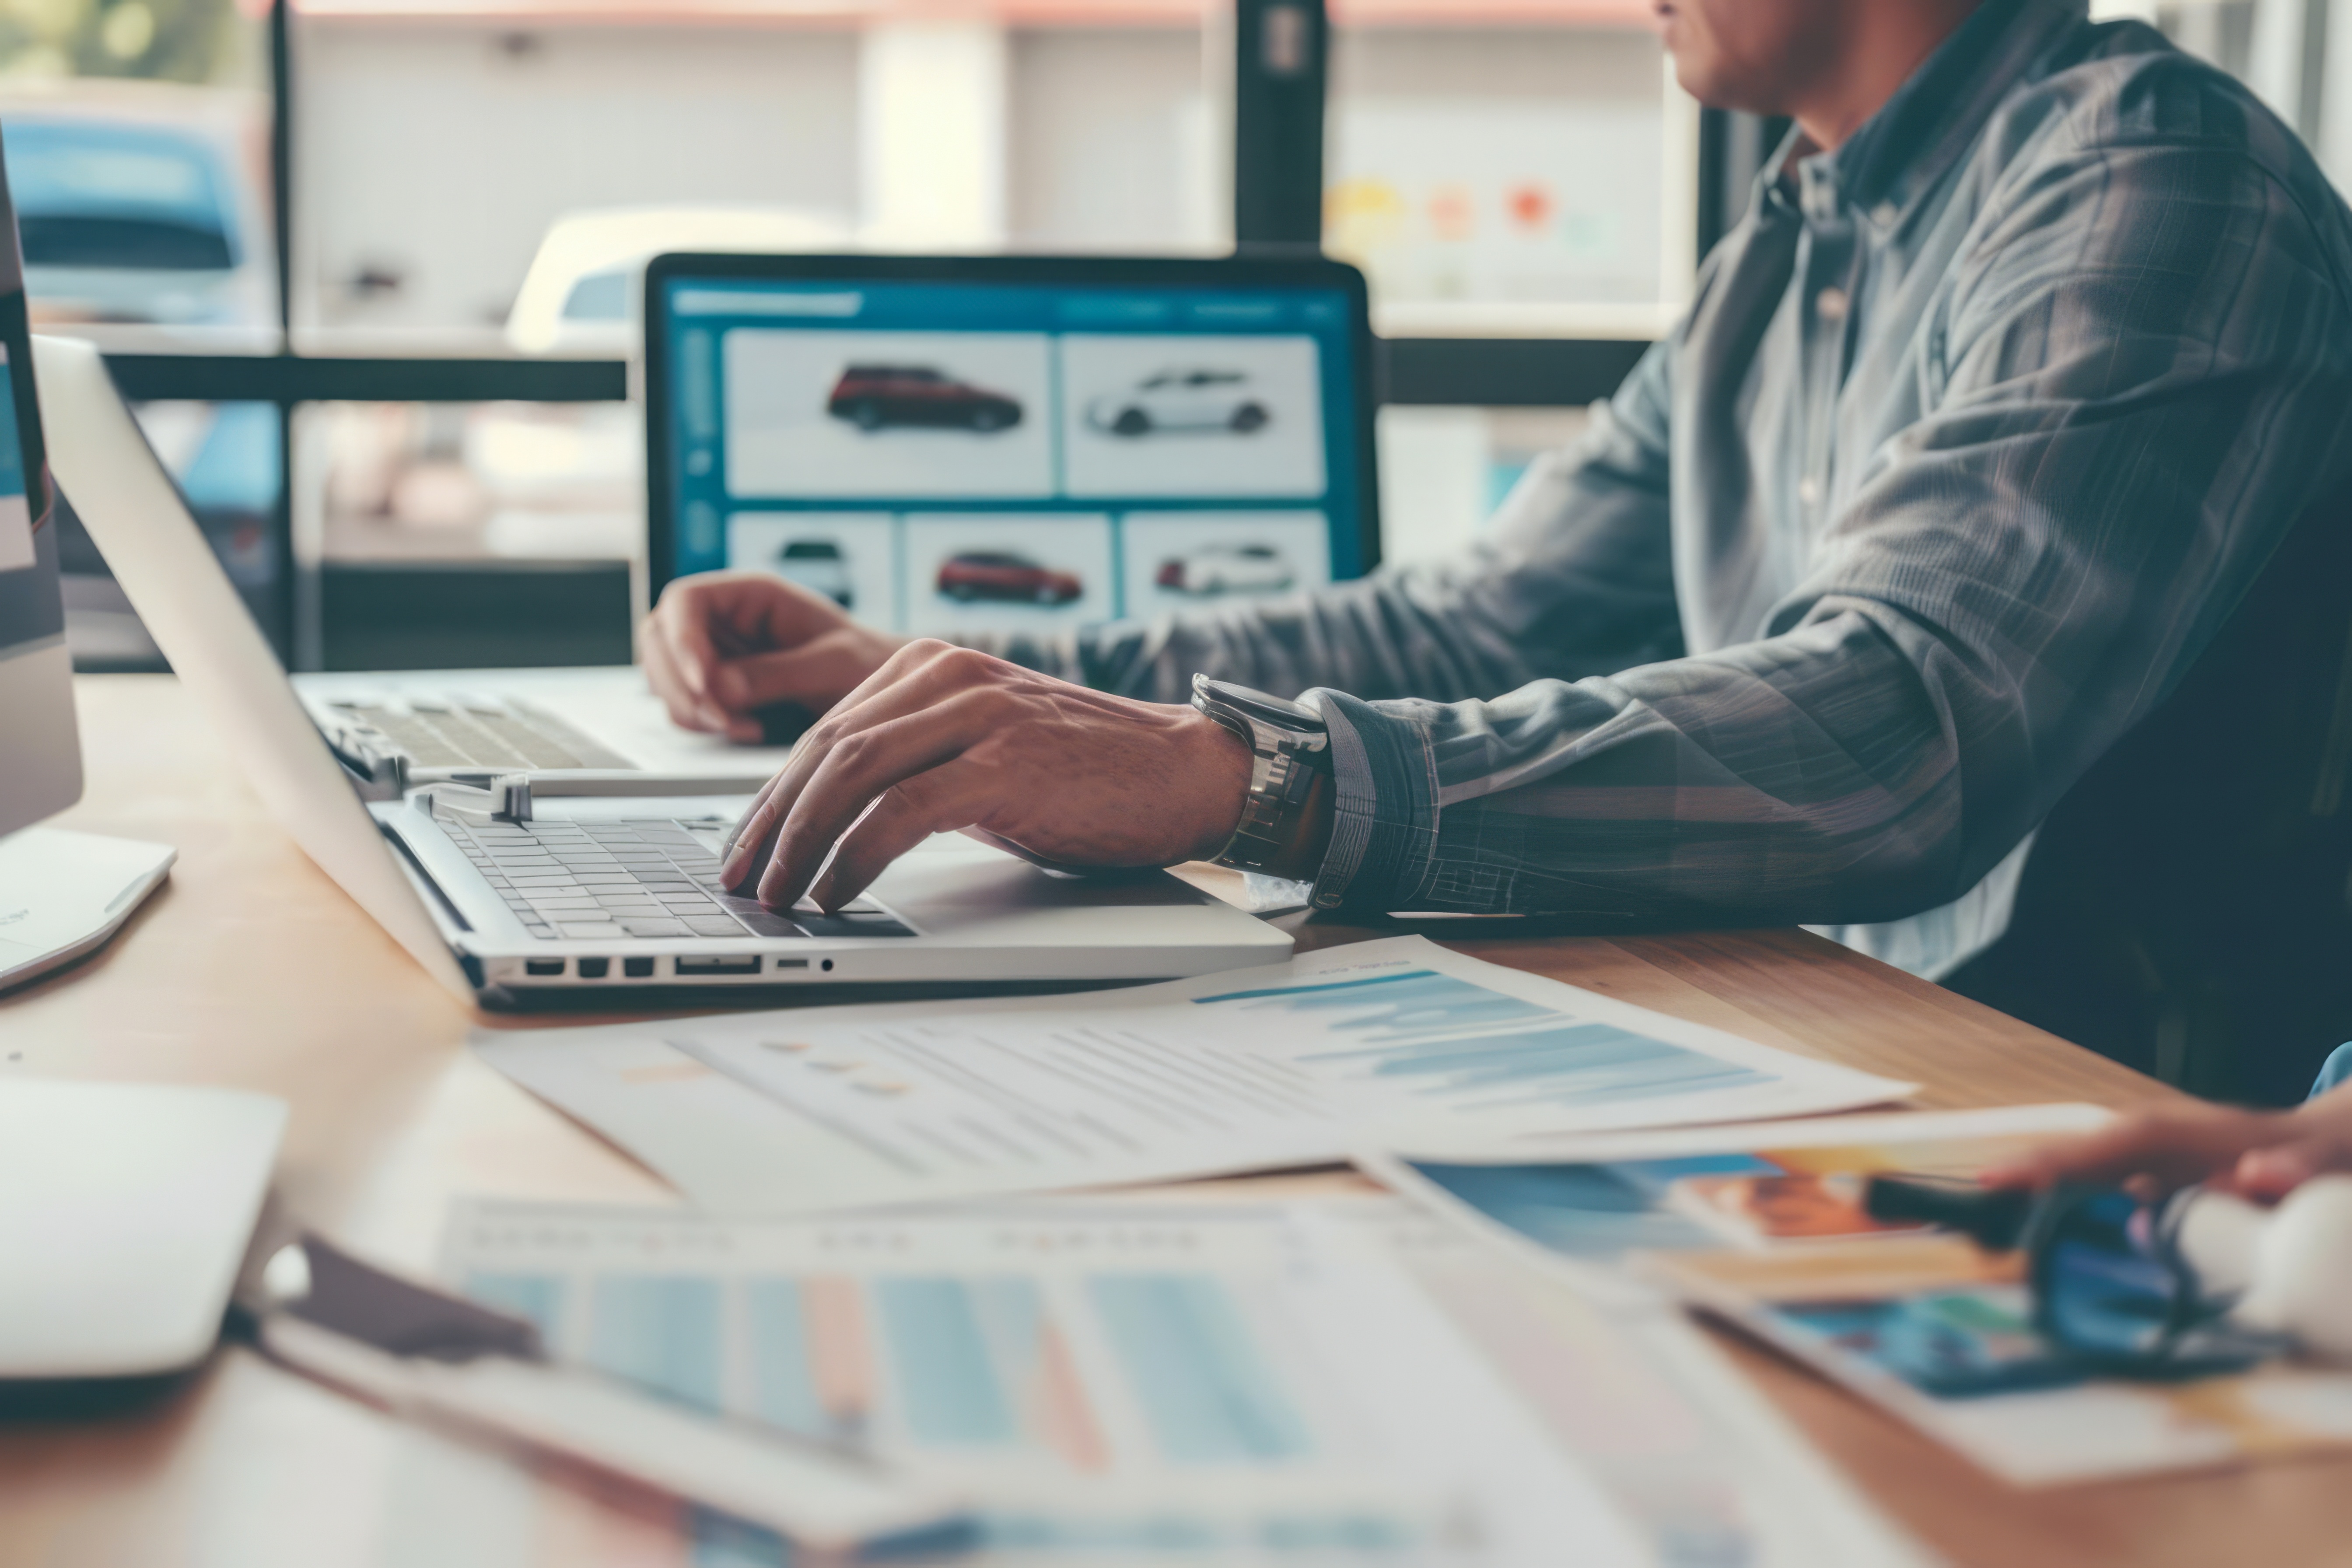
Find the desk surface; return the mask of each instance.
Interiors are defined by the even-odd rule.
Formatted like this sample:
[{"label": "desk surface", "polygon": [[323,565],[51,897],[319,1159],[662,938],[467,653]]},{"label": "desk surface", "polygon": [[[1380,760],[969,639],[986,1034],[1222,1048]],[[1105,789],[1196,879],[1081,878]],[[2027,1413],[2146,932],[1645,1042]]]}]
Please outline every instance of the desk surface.
[{"label": "desk surface", "polygon": [[[294,1214],[389,1260],[422,1268],[431,1258],[448,1199],[462,1194],[579,1201],[666,1202],[670,1192],[635,1163],[470,1058],[463,1042],[475,1019],[423,975],[269,821],[189,704],[168,678],[110,677],[79,683],[89,788],[65,825],[175,844],[182,855],[172,879],[110,948],[77,971],[0,1000],[0,1073],[219,1084],[275,1093],[294,1106],[278,1190]],[[1966,1107],[2066,1099],[2120,1105],[2167,1095],[2159,1086],[2023,1025],[1798,931],[1759,931],[1610,940],[1486,938],[1450,945],[1765,1042],[1923,1083],[1922,1105]],[[2352,1458],[2271,1465],[2227,1474],[2025,1494],[1994,1482],[1892,1419],[1763,1352],[1734,1344],[1741,1365],[1894,1515],[1958,1563],[2024,1565],[2352,1563]],[[0,1426],[0,1565],[210,1563],[232,1517],[316,1515],[341,1497],[307,1433],[328,1398],[243,1358],[226,1359],[186,1395],[132,1421],[68,1426]],[[1268,1192],[1341,1185],[1353,1178],[1323,1176],[1245,1184]],[[1301,942],[1323,946],[1370,933],[1310,922]]]}]

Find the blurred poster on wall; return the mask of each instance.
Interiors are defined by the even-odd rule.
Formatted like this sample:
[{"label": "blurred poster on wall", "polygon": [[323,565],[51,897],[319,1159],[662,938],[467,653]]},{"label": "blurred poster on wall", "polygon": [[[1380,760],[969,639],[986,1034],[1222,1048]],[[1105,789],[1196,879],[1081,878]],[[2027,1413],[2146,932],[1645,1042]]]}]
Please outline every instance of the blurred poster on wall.
[{"label": "blurred poster on wall", "polygon": [[1470,98],[1344,100],[1334,110],[1332,177],[1326,197],[1328,248],[1367,270],[1377,300],[1391,301],[1642,303],[1656,300],[1660,275],[1664,124],[1654,103],[1483,102]]}]

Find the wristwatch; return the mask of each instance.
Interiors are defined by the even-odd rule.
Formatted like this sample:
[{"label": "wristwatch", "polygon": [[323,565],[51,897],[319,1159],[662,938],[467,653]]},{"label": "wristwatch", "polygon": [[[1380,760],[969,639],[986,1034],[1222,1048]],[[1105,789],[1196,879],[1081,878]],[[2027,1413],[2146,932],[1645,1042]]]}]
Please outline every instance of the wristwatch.
[{"label": "wristwatch", "polygon": [[1195,674],[1192,705],[1237,735],[1252,750],[1253,763],[1249,789],[1238,826],[1215,863],[1245,870],[1262,870],[1281,858],[1297,837],[1306,806],[1318,778],[1328,780],[1331,771],[1328,731],[1323,717],[1313,709],[1255,690]]}]

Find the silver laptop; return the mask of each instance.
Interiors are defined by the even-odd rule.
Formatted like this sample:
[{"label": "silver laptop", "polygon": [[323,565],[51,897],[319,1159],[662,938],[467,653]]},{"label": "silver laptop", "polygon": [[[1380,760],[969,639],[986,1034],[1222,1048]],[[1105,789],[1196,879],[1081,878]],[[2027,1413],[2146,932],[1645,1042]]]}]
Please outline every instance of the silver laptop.
[{"label": "silver laptop", "polygon": [[[869,625],[910,634],[984,630],[1050,639],[1094,620],[1148,616],[1356,577],[1378,559],[1371,341],[1361,276],[1323,258],[1246,259],[667,255],[649,263],[643,292],[649,591],[714,567],[768,572],[827,598]],[[783,763],[780,748],[743,749],[675,730],[636,670],[508,670],[297,676],[296,688],[339,751],[383,785],[520,769],[642,794],[645,779],[753,790]]]},{"label": "silver laptop", "polygon": [[716,885],[719,840],[745,800],[701,795],[663,799],[610,794],[562,795],[552,778],[487,791],[436,784],[394,799],[364,804],[289,684],[88,344],[37,338],[35,358],[55,475],[185,688],[200,701],[267,805],[307,853],[446,987],[492,1007],[563,1000],[619,1004],[621,992],[651,986],[709,993],[922,984],[975,990],[1009,984],[1137,981],[1280,962],[1291,950],[1288,936],[1162,872],[1099,879],[1058,878],[1015,858],[955,836],[935,839],[885,871],[868,896],[837,915],[766,910]]},{"label": "silver laptop", "polygon": [[647,779],[688,785],[696,793],[755,790],[783,765],[795,730],[776,731],[777,745],[748,747],[678,729],[635,667],[299,674],[291,681],[320,731],[354,772],[381,780],[386,788],[512,772],[560,776],[568,786],[641,793]]}]

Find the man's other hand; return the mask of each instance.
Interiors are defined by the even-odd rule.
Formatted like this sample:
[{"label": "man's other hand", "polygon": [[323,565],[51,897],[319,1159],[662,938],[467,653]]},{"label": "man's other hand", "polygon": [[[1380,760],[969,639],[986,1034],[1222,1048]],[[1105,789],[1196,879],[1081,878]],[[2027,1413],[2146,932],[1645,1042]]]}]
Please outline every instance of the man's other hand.
[{"label": "man's other hand", "polygon": [[2173,1106],[2131,1113],[2095,1133],[2053,1142],[1982,1176],[1998,1186],[2044,1186],[2059,1181],[2126,1185],[2147,1197],[2200,1182],[2258,1200],[2275,1200],[2316,1173],[2352,1171],[2352,1087],[2347,1085],[2291,1111],[2258,1111],[2209,1104]]},{"label": "man's other hand", "polygon": [[725,885],[783,910],[809,892],[828,911],[850,902],[890,863],[936,832],[978,829],[1050,863],[1098,867],[1160,867],[1219,852],[1238,824],[1253,762],[1240,738],[1191,707],[1146,703],[1090,690],[939,640],[906,644],[813,729],[735,829],[722,864]]},{"label": "man's other hand", "polygon": [[710,573],[672,582],[645,625],[641,643],[649,684],[680,727],[723,735],[739,743],[758,743],[763,736],[757,710],[780,703],[793,703],[820,715],[877,670],[905,640],[856,624],[830,600],[771,574],[753,573]]}]

